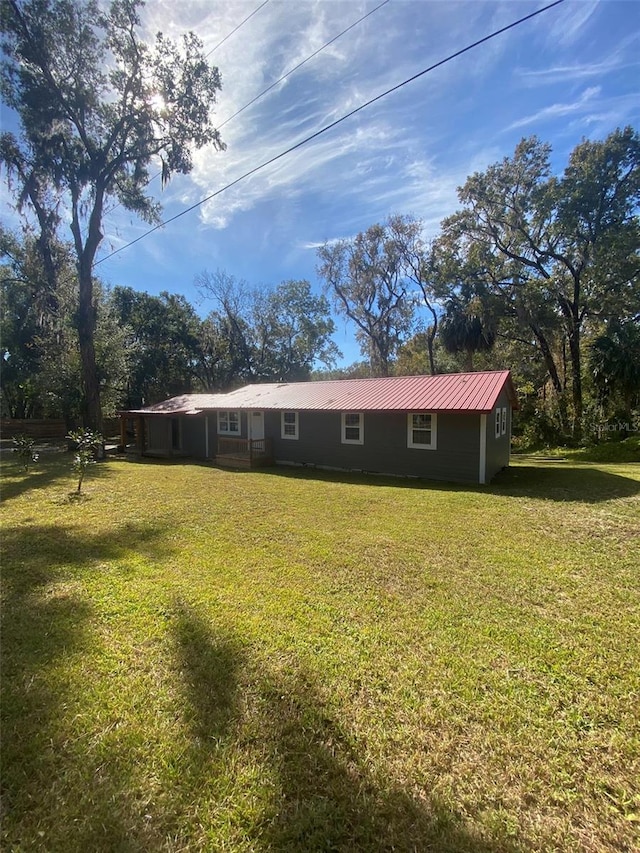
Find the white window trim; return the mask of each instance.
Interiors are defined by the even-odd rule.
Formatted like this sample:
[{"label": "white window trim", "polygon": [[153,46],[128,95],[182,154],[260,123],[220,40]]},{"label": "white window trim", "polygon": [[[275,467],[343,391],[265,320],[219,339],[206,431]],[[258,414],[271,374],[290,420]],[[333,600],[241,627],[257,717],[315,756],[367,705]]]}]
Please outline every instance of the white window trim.
[{"label": "white window trim", "polygon": [[495,438],[500,438],[501,432],[501,410],[498,406],[495,411]]},{"label": "white window trim", "polygon": [[[341,412],[341,436],[343,444],[349,444],[364,445],[364,413],[362,412],[349,411],[349,412]],[[346,439],[346,433],[347,426],[346,423],[346,415],[358,415],[359,419],[359,439]],[[349,428],[354,428],[353,425],[349,425]]]},{"label": "white window trim", "polygon": [[[281,412],[281,438],[287,440],[298,440],[299,436],[299,413],[296,411],[289,410]],[[285,429],[285,414],[293,414],[295,417],[294,425],[295,429],[294,434],[286,434]],[[292,426],[289,422],[288,426]]]},{"label": "white window trim", "polygon": [[[437,450],[437,413],[429,412],[409,412],[407,416],[407,445],[409,449],[432,450]],[[413,443],[413,415],[423,415],[426,414],[431,416],[431,444]]]},{"label": "white window trim", "polygon": [[502,436],[506,435],[507,431],[507,408],[503,407],[501,411],[501,434]]},{"label": "white window trim", "polygon": [[[239,410],[221,410],[217,412],[217,428],[218,434],[224,435],[241,436],[241,416]],[[227,414],[227,424],[230,425],[230,420],[229,415],[235,414],[237,417],[238,430],[223,429],[221,426],[221,417],[223,414]]]}]

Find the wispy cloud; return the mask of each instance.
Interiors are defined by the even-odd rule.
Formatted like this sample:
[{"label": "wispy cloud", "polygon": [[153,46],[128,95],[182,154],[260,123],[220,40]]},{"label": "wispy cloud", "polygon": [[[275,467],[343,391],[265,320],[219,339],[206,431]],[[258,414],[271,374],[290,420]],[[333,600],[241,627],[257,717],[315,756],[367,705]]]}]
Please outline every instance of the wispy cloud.
[{"label": "wispy cloud", "polygon": [[[173,248],[172,235],[181,252],[203,252],[207,263],[224,262],[225,253],[243,252],[239,265],[246,276],[246,245],[292,269],[327,239],[355,234],[392,213],[410,213],[424,220],[426,236],[435,236],[441,220],[457,207],[456,189],[471,174],[509,153],[506,132],[539,125],[550,143],[559,135],[609,132],[606,121],[633,120],[636,85],[612,92],[609,80],[637,64],[633,27],[627,27],[623,37],[600,38],[606,3],[586,0],[564,4],[458,58],[363,111],[205,203],[152,239]],[[191,175],[178,177],[161,194],[167,218],[210,195],[371,98],[538,6],[533,0],[479,2],[425,2],[421,0],[393,0],[221,128],[227,151],[196,151]],[[379,0],[273,0],[209,57],[221,70],[223,85],[215,112],[220,124],[288,70],[373,7]],[[193,27],[209,51],[258,4],[253,0],[150,0],[142,12],[150,37],[159,29],[174,38]],[[115,246],[140,233],[119,210],[106,222]],[[137,252],[153,263],[168,263],[161,252],[144,251],[145,241]]]},{"label": "wispy cloud", "polygon": [[551,40],[560,47],[566,48],[572,46],[583,34],[593,17],[597,12],[601,11],[604,4],[601,0],[581,0],[577,2],[573,0],[556,8],[552,17],[548,18],[544,15],[539,21],[539,26],[545,27]]},{"label": "wispy cloud", "polygon": [[633,32],[625,38],[620,40],[613,49],[608,52],[604,58],[597,59],[594,55],[579,62],[568,62],[547,67],[519,67],[516,73],[525,85],[532,87],[552,85],[558,83],[577,82],[594,78],[602,78],[610,74],[627,71],[640,66],[640,61],[637,57],[640,40],[640,32]]},{"label": "wispy cloud", "polygon": [[550,119],[555,119],[573,114],[582,112],[586,109],[590,109],[594,100],[601,94],[601,88],[600,86],[586,88],[577,101],[566,103],[558,103],[545,107],[530,115],[524,117],[510,124],[507,130],[511,130],[534,124],[539,124]]}]

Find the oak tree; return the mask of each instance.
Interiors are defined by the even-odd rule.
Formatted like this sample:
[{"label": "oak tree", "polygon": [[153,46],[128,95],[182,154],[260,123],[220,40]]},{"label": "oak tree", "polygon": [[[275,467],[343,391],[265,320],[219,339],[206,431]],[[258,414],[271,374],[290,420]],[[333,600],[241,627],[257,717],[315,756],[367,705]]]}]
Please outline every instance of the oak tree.
[{"label": "oak tree", "polygon": [[94,340],[96,325],[93,267],[103,236],[102,226],[106,202],[111,199],[150,222],[158,221],[160,209],[147,190],[150,167],[160,167],[164,183],[175,173],[187,174],[192,168],[192,149],[208,145],[217,150],[223,147],[211,110],[221,85],[218,69],[208,65],[199,38],[188,32],[177,45],[159,34],[151,45],[141,37],[140,0],[113,0],[106,9],[94,0],[5,0],[1,22],[3,37],[2,98],[19,116],[19,134],[4,133],[0,141],[0,159],[12,180],[18,207],[33,220],[38,231],[43,262],[53,278],[55,272],[46,255],[54,235],[68,223],[74,247],[78,284],[77,324],[82,371],[85,425],[100,430],[102,413]]},{"label": "oak tree", "polygon": [[368,357],[374,376],[389,376],[393,357],[413,328],[415,316],[416,298],[405,265],[405,243],[395,238],[393,219],[372,226],[354,238],[328,242],[318,249],[318,275],[324,281],[326,291],[332,298],[336,310],[354,323],[361,352]]},{"label": "oak tree", "polygon": [[579,437],[582,426],[583,402],[582,375],[582,340],[584,325],[588,318],[610,319],[637,310],[640,236],[638,209],[640,198],[640,135],[630,127],[612,132],[604,141],[583,141],[573,150],[563,174],[557,178],[551,171],[550,148],[535,137],[521,140],[512,156],[470,177],[458,191],[463,208],[443,222],[443,239],[483,286],[503,301],[505,313],[519,318],[543,353],[555,388],[563,390],[554,351],[554,335],[559,333],[568,346],[575,436]]}]

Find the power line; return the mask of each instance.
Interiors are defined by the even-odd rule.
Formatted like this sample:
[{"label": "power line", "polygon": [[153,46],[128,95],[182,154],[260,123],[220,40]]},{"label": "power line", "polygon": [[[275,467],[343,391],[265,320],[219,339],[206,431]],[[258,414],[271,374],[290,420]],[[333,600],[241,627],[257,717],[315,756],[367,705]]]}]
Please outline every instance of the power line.
[{"label": "power line", "polygon": [[[309,55],[303,60],[290,69],[234,113],[225,119],[222,123],[217,125],[217,129],[219,130],[266,94],[276,86],[352,29],[371,15],[391,1],[389,0],[385,0],[343,30]],[[145,185],[147,186],[161,175],[160,171],[149,179]],[[249,18],[247,18],[237,26],[233,32],[237,31]],[[119,203],[110,209],[110,214],[122,204]],[[253,14],[263,7],[258,7]],[[208,57],[215,48],[206,55]],[[234,33],[230,33],[223,41],[227,38]]]},{"label": "power line", "polygon": [[503,27],[451,54],[369,100],[295,144],[259,165],[253,168],[216,191],[155,226],[133,240],[96,262],[94,267],[108,260],[139,242],[146,237],[194,210],[256,173],[312,141],[378,101],[445,64],[500,35],[565,2],[565,0],[553,0],[555,1]]},{"label": "power line", "polygon": [[238,110],[218,125],[218,129],[220,129],[267,93],[285,79],[299,69],[333,43],[371,15],[391,1],[389,0],[384,0],[382,2],[350,25],[320,47],[280,77]]},{"label": "power line", "polygon": [[[261,4],[242,21],[205,55],[205,58],[207,58],[228,39],[235,33],[271,0],[265,0]],[[151,177],[143,186],[148,186],[163,173],[160,171]],[[122,202],[117,202],[108,212],[109,214],[113,213],[116,209],[122,205]],[[231,119],[229,117],[225,123]],[[385,0],[385,2],[389,2],[389,0]]]},{"label": "power line", "polygon": [[207,58],[224,43],[259,11],[269,2],[269,0],[265,0],[261,4],[242,21],[229,33],[206,54],[205,53],[205,58]]}]

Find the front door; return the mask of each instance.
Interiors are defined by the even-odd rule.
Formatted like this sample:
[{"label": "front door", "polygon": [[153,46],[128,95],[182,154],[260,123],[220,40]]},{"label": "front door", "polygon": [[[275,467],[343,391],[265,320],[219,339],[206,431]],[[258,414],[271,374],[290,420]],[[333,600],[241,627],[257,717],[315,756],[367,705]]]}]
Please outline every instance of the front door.
[{"label": "front door", "polygon": [[264,411],[253,411],[250,413],[249,428],[249,438],[254,441],[259,440],[263,440],[265,436],[264,427]]}]

